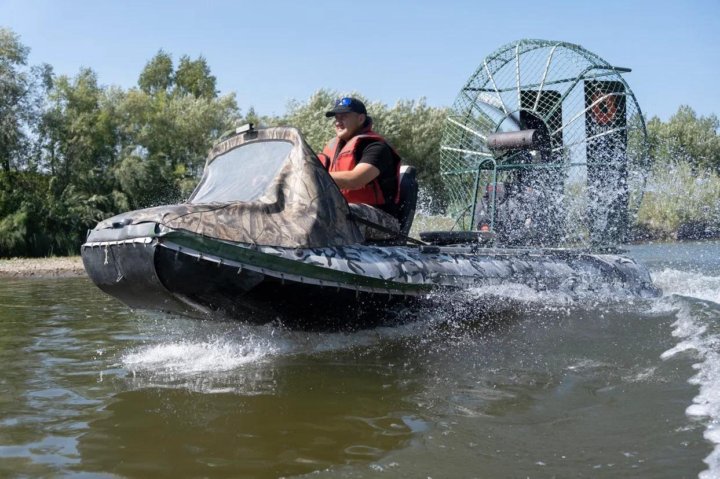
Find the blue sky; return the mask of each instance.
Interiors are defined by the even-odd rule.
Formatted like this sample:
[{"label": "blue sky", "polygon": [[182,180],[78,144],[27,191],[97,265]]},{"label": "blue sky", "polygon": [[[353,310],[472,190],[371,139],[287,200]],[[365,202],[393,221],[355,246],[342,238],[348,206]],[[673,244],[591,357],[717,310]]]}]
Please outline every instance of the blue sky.
[{"label": "blue sky", "polygon": [[133,87],[143,66],[161,48],[177,59],[183,54],[206,57],[222,93],[235,92],[243,112],[253,105],[260,114],[283,114],[290,99],[305,100],[318,88],[363,92],[366,97],[393,105],[397,100],[425,97],[431,106],[451,106],[459,89],[486,56],[502,45],[523,38],[561,40],[582,45],[615,65],[634,69],[626,77],[645,114],[666,119],[685,103],[703,115],[720,114],[720,0],[656,1],[466,1],[287,1],[80,1],[0,0],[0,25],[14,30],[31,50],[30,64],[50,63],[58,74],[75,75],[83,65],[96,71],[102,84]]}]

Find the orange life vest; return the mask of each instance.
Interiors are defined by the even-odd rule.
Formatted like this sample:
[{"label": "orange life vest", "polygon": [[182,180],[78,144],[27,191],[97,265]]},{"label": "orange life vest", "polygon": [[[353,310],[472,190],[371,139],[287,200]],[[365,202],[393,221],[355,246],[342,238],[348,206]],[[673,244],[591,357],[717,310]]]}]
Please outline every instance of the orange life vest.
[{"label": "orange life vest", "polygon": [[320,158],[330,172],[339,171],[350,171],[354,169],[358,162],[365,146],[372,142],[379,141],[389,145],[391,150],[394,161],[396,192],[395,197],[387,201],[384,196],[379,179],[377,178],[361,188],[353,190],[341,189],[343,195],[349,203],[364,203],[376,206],[384,205],[391,202],[395,204],[399,202],[399,175],[401,159],[397,152],[386,141],[382,136],[368,128],[352,138],[337,152],[338,140],[337,136],[326,145]]}]

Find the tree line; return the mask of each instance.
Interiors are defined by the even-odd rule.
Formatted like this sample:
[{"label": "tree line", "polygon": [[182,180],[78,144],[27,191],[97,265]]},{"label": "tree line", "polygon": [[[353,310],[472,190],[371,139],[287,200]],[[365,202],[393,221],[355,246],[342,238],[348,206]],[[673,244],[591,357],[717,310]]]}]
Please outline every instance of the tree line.
[{"label": "tree line", "polygon": [[[0,257],[77,254],[87,232],[99,220],[127,210],[181,201],[188,197],[200,177],[208,149],[227,131],[247,121],[263,125],[291,125],[299,128],[316,152],[334,135],[332,124],[323,114],[340,94],[323,88],[304,101],[291,101],[284,116],[263,116],[251,109],[244,114],[238,107],[234,94],[220,95],[207,60],[183,55],[176,63],[170,53],[161,50],[152,57],[138,75],[137,86],[127,89],[99,84],[95,71],[84,67],[75,76],[56,75],[50,65],[28,66],[29,50],[12,30],[0,28]],[[439,168],[439,150],[447,109],[431,107],[422,100],[402,100],[391,107],[378,102],[366,101],[377,130],[388,138],[408,163],[416,166],[427,197],[442,205],[443,191]],[[717,116],[699,117],[688,107],[682,107],[667,123],[655,118],[648,122],[651,152],[662,172],[678,164],[687,166],[694,175],[705,175],[712,180],[720,171],[720,145]],[[363,94],[352,94],[364,100]]]},{"label": "tree line", "polygon": [[192,59],[184,55],[175,66],[170,55],[161,51],[150,60],[139,76],[137,87],[127,90],[99,85],[95,71],[84,67],[73,77],[55,75],[49,65],[27,67],[28,50],[10,30],[0,28],[0,244],[0,256],[41,256],[51,254],[77,254],[88,228],[104,217],[126,210],[176,200],[191,191],[202,168],[205,155],[213,140],[233,125],[239,114],[233,95],[218,96],[216,81],[203,57]]},{"label": "tree line", "polygon": [[[88,229],[101,219],[128,210],[181,201],[189,196],[200,177],[209,148],[223,133],[247,121],[265,125],[292,125],[300,128],[313,148],[317,150],[335,134],[331,123],[324,115],[338,96],[337,92],[321,89],[305,102],[292,102],[283,116],[260,116],[252,108],[243,115],[233,94],[219,96],[216,81],[205,59],[182,56],[176,64],[169,53],[160,51],[149,60],[138,76],[137,86],[127,89],[99,84],[96,72],[86,67],[73,76],[55,75],[50,65],[27,66],[29,50],[12,31],[0,28],[0,238],[0,257],[77,254]],[[445,109],[429,107],[424,101],[406,100],[391,107],[378,103],[367,103],[377,123],[392,143],[402,151],[406,162],[419,167],[421,180],[431,192],[440,190],[438,164],[430,159],[437,158]]]}]

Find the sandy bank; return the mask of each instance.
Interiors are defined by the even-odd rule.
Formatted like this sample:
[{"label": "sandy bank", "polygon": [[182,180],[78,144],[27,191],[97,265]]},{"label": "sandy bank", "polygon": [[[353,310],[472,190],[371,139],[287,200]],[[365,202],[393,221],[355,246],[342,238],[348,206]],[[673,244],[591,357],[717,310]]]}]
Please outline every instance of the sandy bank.
[{"label": "sandy bank", "polygon": [[80,256],[75,256],[71,257],[28,258],[22,258],[0,259],[0,278],[63,277],[74,277],[85,276],[85,271]]}]

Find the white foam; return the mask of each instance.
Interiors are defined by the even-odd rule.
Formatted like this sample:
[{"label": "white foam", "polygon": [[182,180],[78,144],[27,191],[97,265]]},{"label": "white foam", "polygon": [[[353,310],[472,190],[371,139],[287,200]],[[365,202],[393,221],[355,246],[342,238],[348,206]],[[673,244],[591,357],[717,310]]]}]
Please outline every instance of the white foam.
[{"label": "white foam", "polygon": [[242,365],[260,360],[275,353],[276,349],[269,342],[255,339],[243,342],[221,339],[197,342],[183,340],[178,342],[163,343],[141,347],[125,355],[122,360],[125,367],[134,372],[142,372],[147,371],[155,373],[192,374],[204,372],[219,372],[232,370]]},{"label": "white foam", "polygon": [[646,382],[650,381],[654,378],[657,368],[655,367],[651,367],[647,368],[642,368],[636,371],[631,371],[631,374],[627,375],[623,378],[625,382],[633,383]]},{"label": "white foam", "polygon": [[485,301],[500,307],[514,308],[518,305],[523,305],[533,310],[552,311],[563,311],[568,312],[573,309],[594,310],[605,308],[615,308],[620,307],[624,309],[638,307],[642,302],[629,291],[623,288],[622,285],[598,282],[592,283],[585,279],[580,279],[566,288],[547,290],[539,290],[524,284],[510,283],[469,288],[455,293],[466,300]]},{"label": "white foam", "polygon": [[[299,331],[292,331],[270,325],[260,326],[239,325],[207,322],[202,325],[206,330],[199,332],[190,327],[188,332],[175,328],[158,333],[156,342],[137,347],[121,355],[120,364],[133,375],[133,380],[139,384],[151,384],[162,387],[187,387],[221,393],[227,378],[244,378],[246,373],[237,374],[233,372],[247,365],[299,354],[319,354],[346,351],[356,347],[371,347],[383,341],[401,340],[423,334],[425,329],[414,323],[398,326],[347,333],[310,333]],[[206,384],[196,385],[198,377],[217,380],[210,385]]]},{"label": "white foam", "polygon": [[[688,351],[696,351],[696,346],[691,342],[687,341],[683,341],[672,348],[666,351],[661,354],[661,359],[665,360],[673,357],[683,352]],[[672,333],[675,335],[675,332]]]},{"label": "white foam", "polygon": [[497,285],[477,286],[457,291],[452,298],[448,299],[444,294],[441,298],[442,301],[466,300],[479,301],[477,300],[498,301],[501,305],[508,301],[531,305],[554,306],[565,306],[573,303],[573,297],[561,291],[539,291],[527,285],[516,283],[504,283]]},{"label": "white foam", "polygon": [[[673,325],[672,335],[682,339],[678,344],[661,355],[661,359],[668,360],[685,351],[692,350],[699,361],[692,366],[697,372],[688,382],[699,386],[699,392],[693,399],[693,404],[686,409],[686,414],[691,417],[703,418],[708,422],[703,437],[716,444],[714,451],[704,460],[709,468],[698,476],[704,479],[720,477],[720,335],[715,328],[709,327],[720,319],[720,307],[703,307],[681,297],[675,296],[666,300],[667,304],[673,306],[677,311],[677,319]],[[694,289],[693,293],[702,295],[705,301],[713,301],[707,297],[717,293],[701,289]],[[676,278],[680,276],[676,272],[666,274],[667,277]],[[708,277],[704,277],[704,284],[708,285]],[[691,285],[687,288],[692,289],[698,285]],[[710,283],[718,278],[709,278]],[[686,294],[691,291],[684,289]]]},{"label": "white foam", "polygon": [[664,295],[678,294],[695,298],[714,302],[720,304],[720,277],[703,275],[696,272],[688,272],[672,269],[664,269],[664,270],[650,273],[654,283],[663,290]]}]

